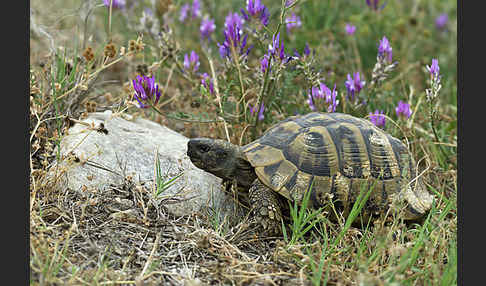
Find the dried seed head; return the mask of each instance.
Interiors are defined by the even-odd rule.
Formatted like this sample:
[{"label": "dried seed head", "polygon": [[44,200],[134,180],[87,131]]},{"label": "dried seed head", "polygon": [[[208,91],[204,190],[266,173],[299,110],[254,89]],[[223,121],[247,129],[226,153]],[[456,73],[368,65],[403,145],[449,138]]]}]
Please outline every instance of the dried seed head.
[{"label": "dried seed head", "polygon": [[144,44],[142,42],[138,42],[140,43],[137,43],[136,47],[136,51],[137,53],[143,51],[144,47]]},{"label": "dried seed head", "polygon": [[85,103],[86,112],[91,113],[91,112],[95,112],[96,110],[97,105],[96,102],[92,101],[89,101]]},{"label": "dried seed head", "polygon": [[136,43],[136,47],[135,45],[136,52],[141,52],[144,48],[144,44],[142,39],[142,35],[141,35],[137,38]]},{"label": "dried seed head", "polygon": [[116,56],[116,48],[114,44],[112,43],[110,43],[106,45],[104,49],[104,55],[107,57],[112,58]]},{"label": "dried seed head", "polygon": [[94,54],[91,47],[89,46],[88,46],[83,53],[83,57],[89,62],[90,61],[94,58]]},{"label": "dried seed head", "polygon": [[130,40],[129,42],[129,46],[128,50],[131,52],[135,51],[137,43],[135,40]]}]

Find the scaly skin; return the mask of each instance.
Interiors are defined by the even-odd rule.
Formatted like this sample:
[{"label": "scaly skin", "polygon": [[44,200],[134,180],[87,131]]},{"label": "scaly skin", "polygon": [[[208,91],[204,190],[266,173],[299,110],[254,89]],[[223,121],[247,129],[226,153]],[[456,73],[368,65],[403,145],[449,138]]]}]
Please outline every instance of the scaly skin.
[{"label": "scaly skin", "polygon": [[264,228],[264,234],[271,235],[280,235],[282,231],[281,228],[282,213],[281,208],[281,202],[278,194],[261,183],[259,179],[256,179],[251,186],[249,190],[249,195],[252,212],[257,223],[258,223]]},{"label": "scaly skin", "polygon": [[239,189],[248,192],[250,200],[251,210],[255,220],[264,229],[264,234],[273,235],[282,233],[280,227],[282,215],[280,206],[281,202],[277,193],[262,184],[256,175],[254,169],[246,159],[245,155],[241,151],[239,147],[226,141],[206,138],[197,138],[189,140],[187,153],[194,165],[221,178],[226,181],[231,181],[235,180],[238,184]]}]

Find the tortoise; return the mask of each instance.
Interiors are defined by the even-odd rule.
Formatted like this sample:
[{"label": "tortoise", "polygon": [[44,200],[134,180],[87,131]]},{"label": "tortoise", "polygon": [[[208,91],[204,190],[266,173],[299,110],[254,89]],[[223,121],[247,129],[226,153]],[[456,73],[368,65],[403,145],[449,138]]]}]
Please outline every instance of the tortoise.
[{"label": "tortoise", "polygon": [[280,221],[285,200],[301,203],[306,192],[310,190],[309,201],[313,207],[318,208],[329,204],[329,198],[333,198],[346,217],[363,186],[373,189],[363,209],[363,214],[382,214],[397,196],[407,203],[402,215],[405,220],[413,220],[421,218],[431,207],[433,198],[426,190],[420,177],[416,175],[415,163],[406,145],[377,127],[368,120],[341,113],[314,113],[292,116],[272,126],[259,138],[244,146],[238,146],[223,140],[204,138],[195,138],[188,141],[188,155],[195,166],[228,181],[236,181],[239,188],[248,193],[252,213],[267,233],[281,233]]}]

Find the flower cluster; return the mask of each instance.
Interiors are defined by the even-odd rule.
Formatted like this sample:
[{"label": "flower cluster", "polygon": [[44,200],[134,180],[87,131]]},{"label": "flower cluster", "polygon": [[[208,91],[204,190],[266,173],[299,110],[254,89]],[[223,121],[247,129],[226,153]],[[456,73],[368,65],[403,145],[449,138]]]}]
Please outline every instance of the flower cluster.
[{"label": "flower cluster", "polygon": [[202,75],[201,84],[202,85],[208,90],[210,94],[215,94],[214,88],[214,84],[212,80],[207,73],[203,73]]},{"label": "flower cluster", "polygon": [[215,29],[216,28],[214,20],[208,18],[204,18],[201,22],[200,29],[200,31],[202,39],[203,39],[207,38],[208,40],[210,39],[210,35]]},{"label": "flower cluster", "polygon": [[382,110],[381,111],[377,109],[374,113],[369,112],[369,118],[372,123],[377,126],[380,127],[384,128],[385,127],[386,119]]},{"label": "flower cluster", "polygon": [[431,101],[437,97],[439,92],[441,88],[440,76],[439,71],[440,69],[438,63],[438,59],[432,59],[432,63],[431,66],[426,66],[426,69],[429,71],[430,75],[430,88],[425,90],[427,91],[426,92],[427,100]]},{"label": "flower cluster", "polygon": [[439,77],[439,73],[440,69],[438,63],[438,59],[432,59],[432,63],[431,66],[426,66],[427,69],[430,73],[432,78],[435,77]]},{"label": "flower cluster", "polygon": [[323,83],[320,83],[319,86],[313,86],[308,94],[308,98],[307,102],[309,106],[312,111],[316,111],[317,109],[315,105],[319,99],[325,99],[325,103],[328,104],[327,111],[330,112],[335,112],[336,108],[340,101],[335,98],[337,98],[336,83],[332,91]]},{"label": "flower cluster", "polygon": [[301,27],[302,23],[300,17],[298,16],[294,13],[292,13],[291,16],[286,18],[285,21],[287,32],[289,32],[295,28]]},{"label": "flower cluster", "polygon": [[378,56],[384,58],[388,61],[391,62],[392,60],[392,48],[386,36],[385,36],[380,40],[378,50]]},{"label": "flower cluster", "polygon": [[[261,121],[264,119],[264,113],[263,115],[265,108],[264,103],[262,102],[259,109],[258,110],[258,120]],[[255,112],[257,112],[257,108],[256,108],[250,104],[249,106],[250,110],[250,114],[253,115],[254,115]]]},{"label": "flower cluster", "polygon": [[[112,0],[112,8],[117,8],[121,9],[125,7],[126,5],[126,0]],[[103,2],[106,7],[110,7],[110,4],[111,0],[103,0]]]},{"label": "flower cluster", "polygon": [[238,49],[239,54],[247,56],[251,50],[252,46],[248,47],[245,51],[248,35],[245,35],[242,37],[243,32],[242,27],[243,20],[236,13],[232,14],[230,13],[225,20],[225,28],[223,32],[225,37],[223,44],[217,43],[219,50],[220,56],[223,58],[230,58],[232,53],[232,46],[235,50]]},{"label": "flower cluster", "polygon": [[265,54],[260,62],[261,70],[264,75],[268,68],[270,68],[270,56],[267,54]]},{"label": "flower cluster", "polygon": [[336,84],[334,84],[333,90],[330,96],[330,103],[328,107],[328,112],[335,112],[336,110],[337,105],[339,104],[339,100],[335,99],[337,98]]},{"label": "flower cluster", "polygon": [[366,4],[373,10],[375,11],[382,10],[384,8],[387,3],[388,2],[384,2],[380,7],[379,4],[380,0],[366,0]]},{"label": "flower cluster", "polygon": [[400,100],[398,103],[398,105],[395,109],[397,117],[407,118],[407,119],[411,117],[412,112],[410,108],[410,104],[404,102]]},{"label": "flower cluster", "polygon": [[146,108],[151,106],[155,106],[159,99],[161,95],[158,86],[155,82],[155,76],[150,77],[144,76],[137,76],[135,80],[132,81],[135,92],[134,97],[138,102],[138,108]]},{"label": "flower cluster", "polygon": [[356,30],[356,26],[352,25],[348,23],[346,23],[345,30],[347,34],[351,36],[352,35],[354,34]]},{"label": "flower cluster", "polygon": [[[303,56],[305,57],[309,56],[311,51],[310,50],[308,43],[306,43],[303,51]],[[299,58],[301,57],[297,50],[295,49],[294,48],[293,54],[295,58]]]},{"label": "flower cluster", "polygon": [[235,26],[241,30],[245,21],[239,14],[234,12],[234,13],[229,12],[225,19],[225,25],[224,23],[225,28],[229,27],[233,27]]},{"label": "flower cluster", "polygon": [[374,67],[372,71],[372,78],[370,84],[373,86],[381,82],[387,78],[389,73],[394,69],[398,62],[392,62],[392,47],[385,35],[379,42],[378,49],[377,62]]},{"label": "flower cluster", "polygon": [[349,74],[347,74],[347,81],[345,82],[345,86],[346,86],[348,94],[348,99],[350,95],[351,97],[351,101],[355,102],[355,97],[357,100],[360,91],[361,91],[365,84],[365,81],[360,80],[360,74],[361,73],[358,72],[354,73],[354,78]]},{"label": "flower cluster", "polygon": [[[266,72],[271,70],[271,62],[274,60],[278,60],[281,65],[287,64],[292,58],[291,56],[286,56],[284,49],[284,44],[283,40],[280,40],[280,33],[273,36],[271,44],[269,44],[267,52],[260,61],[260,67],[263,74]],[[294,54],[297,52],[295,50]]]},{"label": "flower cluster", "polygon": [[197,71],[200,65],[199,58],[199,57],[195,51],[191,51],[190,56],[187,54],[184,55],[184,60],[183,65],[185,70],[195,72]]},{"label": "flower cluster", "polygon": [[447,13],[442,13],[436,18],[435,23],[437,29],[441,30],[445,28],[447,24],[448,20],[448,17]]},{"label": "flower cluster", "polygon": [[277,33],[279,34],[273,36],[272,39],[272,43],[269,45],[268,50],[268,54],[272,56],[275,56],[276,53],[278,53],[278,56],[281,61],[285,58],[284,47],[284,42],[280,40],[280,33]]},{"label": "flower cluster", "polygon": [[259,19],[259,21],[265,26],[269,25],[268,24],[269,18],[269,13],[267,8],[262,4],[260,0],[247,0],[246,11],[243,9],[240,10],[245,20],[250,21],[252,17],[253,18]]},{"label": "flower cluster", "polygon": [[189,11],[192,18],[193,19],[194,19],[201,16],[201,5],[199,1],[200,0],[193,0],[192,6],[188,3],[182,5],[180,10],[179,19],[182,22],[184,22],[189,14]]}]

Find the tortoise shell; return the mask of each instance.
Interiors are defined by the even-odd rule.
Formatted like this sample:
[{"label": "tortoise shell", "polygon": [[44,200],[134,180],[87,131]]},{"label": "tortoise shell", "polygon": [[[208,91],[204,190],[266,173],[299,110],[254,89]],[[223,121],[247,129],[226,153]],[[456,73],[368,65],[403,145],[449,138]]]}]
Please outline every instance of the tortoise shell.
[{"label": "tortoise shell", "polygon": [[396,195],[404,196],[408,204],[406,216],[411,219],[419,217],[430,208],[433,199],[424,188],[419,179],[412,180],[416,177],[414,161],[407,148],[401,141],[384,132],[367,120],[340,113],[315,113],[290,117],[273,126],[258,139],[242,147],[244,153],[262,183],[290,200],[300,202],[312,183],[313,188],[310,199],[314,206],[324,206],[329,200],[329,195],[341,203],[347,213],[358,195],[363,184],[367,187],[374,186],[366,206],[370,212],[378,212],[388,205]]}]

